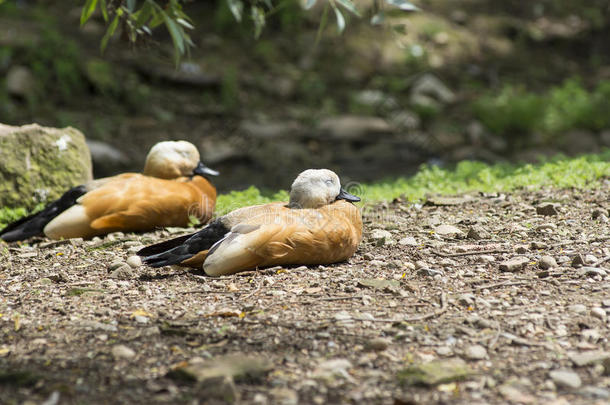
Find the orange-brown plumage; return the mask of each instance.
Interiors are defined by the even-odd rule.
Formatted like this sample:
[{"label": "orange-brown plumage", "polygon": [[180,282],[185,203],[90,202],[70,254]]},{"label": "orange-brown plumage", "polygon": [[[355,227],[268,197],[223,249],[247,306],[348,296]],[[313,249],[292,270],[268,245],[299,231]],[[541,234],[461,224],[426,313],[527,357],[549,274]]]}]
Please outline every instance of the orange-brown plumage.
[{"label": "orange-brown plumage", "polygon": [[[206,169],[210,174],[215,173],[199,163],[199,154],[193,145],[184,141],[162,142],[153,147],[147,158],[145,174],[127,173],[94,181],[81,187],[82,192],[74,197],[68,207],[63,207],[43,224],[44,234],[54,239],[80,237],[87,238],[116,231],[144,231],[167,226],[187,226],[192,217],[198,218],[200,222],[206,223],[210,220],[215,207],[216,189],[202,174]],[[170,174],[179,176],[170,179]]]},{"label": "orange-brown plumage", "polygon": [[[155,267],[170,264],[200,268],[210,275],[229,274],[244,270],[277,265],[326,264],[344,261],[353,255],[362,237],[362,221],[360,211],[352,204],[341,199],[357,200],[341,189],[337,178],[328,190],[319,184],[302,190],[294,184],[290,203],[274,203],[242,208],[217,219],[208,227],[192,235],[183,237],[176,243],[169,241],[143,249],[139,254],[145,257],[144,261]],[[309,176],[322,176],[332,172],[319,170]],[[295,204],[293,194],[297,195],[299,204]]]}]

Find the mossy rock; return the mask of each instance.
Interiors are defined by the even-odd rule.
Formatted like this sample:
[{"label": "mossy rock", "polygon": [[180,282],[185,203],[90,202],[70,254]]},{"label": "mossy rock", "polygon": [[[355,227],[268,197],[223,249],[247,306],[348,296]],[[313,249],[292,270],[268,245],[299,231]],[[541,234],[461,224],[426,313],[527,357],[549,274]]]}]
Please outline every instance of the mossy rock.
[{"label": "mossy rock", "polygon": [[65,191],[72,187],[92,180],[92,166],[90,153],[85,141],[84,135],[79,131],[70,127],[61,129],[44,127],[34,124],[19,127],[0,124],[0,207],[23,207],[31,209],[41,202],[45,203],[59,198]]}]

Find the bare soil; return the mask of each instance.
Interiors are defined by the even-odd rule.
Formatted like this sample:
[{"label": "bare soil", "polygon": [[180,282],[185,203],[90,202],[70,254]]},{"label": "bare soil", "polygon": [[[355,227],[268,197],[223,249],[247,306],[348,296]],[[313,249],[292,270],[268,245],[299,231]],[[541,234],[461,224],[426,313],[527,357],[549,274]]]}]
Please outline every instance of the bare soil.
[{"label": "bare soil", "polygon": [[[608,404],[610,394],[609,333],[610,297],[609,186],[594,190],[533,190],[504,195],[471,195],[449,200],[437,198],[422,206],[398,201],[365,208],[365,237],[356,255],[347,263],[328,266],[266,269],[218,278],[176,268],[153,269],[124,263],[141,245],[179,235],[182,230],[171,229],[140,235],[119,233],[90,241],[62,241],[34,240],[28,245],[0,245],[0,372],[0,403],[185,403],[330,404],[511,403]],[[506,260],[524,258],[523,262],[505,272]],[[429,377],[423,372],[431,363],[436,367]],[[557,205],[542,209],[548,201]],[[456,226],[461,234],[446,225]]]}]

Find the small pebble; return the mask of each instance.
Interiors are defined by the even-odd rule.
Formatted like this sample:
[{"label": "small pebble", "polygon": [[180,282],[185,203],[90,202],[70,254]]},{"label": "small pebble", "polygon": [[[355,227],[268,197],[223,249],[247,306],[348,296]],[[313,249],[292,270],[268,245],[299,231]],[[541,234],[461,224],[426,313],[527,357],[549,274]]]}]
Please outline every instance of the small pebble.
[{"label": "small pebble", "polygon": [[487,352],[486,350],[483,346],[479,345],[472,345],[468,347],[467,347],[464,354],[469,360],[481,360],[486,358],[487,356]]},{"label": "small pebble", "polygon": [[141,258],[139,256],[135,255],[134,255],[127,258],[126,262],[129,266],[133,268],[137,268],[141,266],[142,264]]},{"label": "small pebble", "polygon": [[599,307],[595,307],[591,309],[591,315],[602,320],[605,320],[607,316],[605,310]]},{"label": "small pebble", "polygon": [[529,248],[532,250],[540,250],[547,249],[549,245],[544,242],[536,241],[534,241],[530,243]]},{"label": "small pebble", "polygon": [[529,261],[528,257],[517,257],[510,259],[500,263],[499,267],[500,271],[509,272],[515,272],[523,270]]},{"label": "small pebble", "polygon": [[391,342],[389,339],[385,338],[377,337],[379,338],[374,338],[367,342],[366,346],[368,350],[373,351],[381,351],[386,350],[389,346]]},{"label": "small pebble", "polygon": [[117,269],[125,264],[126,263],[121,260],[115,260],[108,265],[108,271],[111,272]]},{"label": "small pebble", "polygon": [[490,263],[495,261],[496,260],[494,256],[490,255],[482,255],[477,258],[477,262],[482,263]]},{"label": "small pebble", "polygon": [[539,262],[539,267],[544,270],[552,268],[557,267],[557,263],[553,257],[551,256],[542,256]]},{"label": "small pebble", "polygon": [[581,254],[577,254],[572,258],[571,265],[572,267],[576,267],[583,266],[585,263],[585,261]]},{"label": "small pebble", "polygon": [[580,314],[588,312],[587,311],[587,309],[585,305],[579,304],[575,304],[574,305],[570,305],[566,308],[571,312],[578,313]]},{"label": "small pebble", "polygon": [[128,347],[120,344],[115,346],[112,349],[112,354],[115,359],[131,359],[135,357],[136,355],[135,351]]},{"label": "small pebble", "polygon": [[133,273],[132,268],[128,265],[124,263],[119,267],[117,268],[109,274],[109,277],[112,278],[122,280],[127,280],[132,279],[134,274]]},{"label": "small pebble", "polygon": [[593,255],[589,254],[584,257],[585,264],[592,264],[596,262],[597,262],[597,257]]},{"label": "small pebble", "polygon": [[555,370],[550,372],[549,375],[553,382],[559,386],[569,388],[575,389],[579,388],[582,384],[581,380],[578,374],[570,370],[562,369],[564,370]]},{"label": "small pebble", "polygon": [[558,214],[557,205],[552,203],[545,203],[538,205],[536,208],[536,213],[540,215],[549,216],[556,215]]},{"label": "small pebble", "polygon": [[398,242],[400,245],[407,246],[417,246],[418,244],[415,238],[411,236],[407,237],[405,237],[399,240]]},{"label": "small pebble", "polygon": [[592,219],[598,219],[601,215],[605,215],[606,213],[605,209],[597,208],[592,211]]}]

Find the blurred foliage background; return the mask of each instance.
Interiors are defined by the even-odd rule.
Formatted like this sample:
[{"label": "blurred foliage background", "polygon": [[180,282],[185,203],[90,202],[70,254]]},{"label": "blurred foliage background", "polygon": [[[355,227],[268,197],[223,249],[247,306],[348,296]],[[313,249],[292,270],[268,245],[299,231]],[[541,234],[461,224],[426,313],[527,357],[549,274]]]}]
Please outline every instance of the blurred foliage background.
[{"label": "blurred foliage background", "polygon": [[[448,166],[465,158],[493,162],[535,161],[560,154],[596,153],[610,145],[610,10],[608,1],[532,0],[413,0],[420,11],[405,13],[398,9],[408,2],[359,0],[352,2],[319,0],[242,3],[236,0],[160,1],[162,13],[136,14],[153,1],[104,1],[89,11],[92,1],[0,1],[0,122],[15,125],[34,122],[50,126],[75,126],[86,134],[93,152],[96,177],[140,168],[148,148],[161,139],[189,139],[201,149],[204,162],[223,172],[218,181],[221,191],[245,186],[284,187],[303,168],[327,166],[338,171],[348,180],[370,181],[410,174],[423,162]],[[122,6],[129,18],[114,19]]]}]

